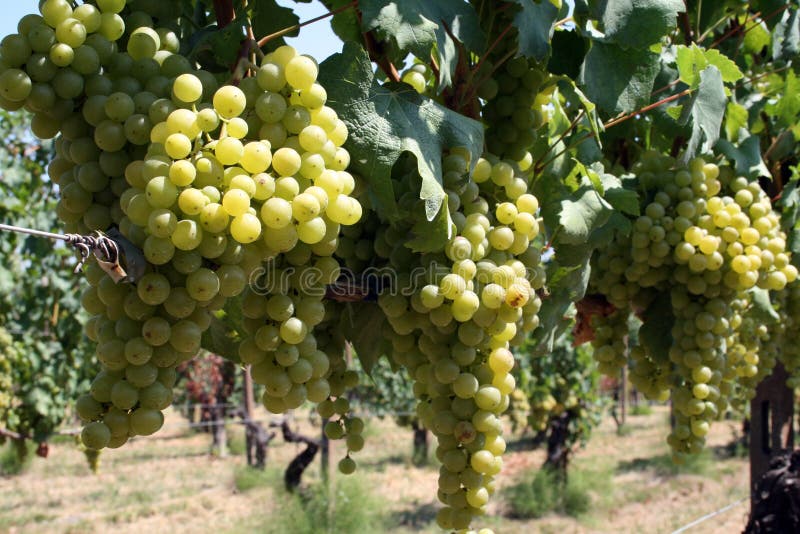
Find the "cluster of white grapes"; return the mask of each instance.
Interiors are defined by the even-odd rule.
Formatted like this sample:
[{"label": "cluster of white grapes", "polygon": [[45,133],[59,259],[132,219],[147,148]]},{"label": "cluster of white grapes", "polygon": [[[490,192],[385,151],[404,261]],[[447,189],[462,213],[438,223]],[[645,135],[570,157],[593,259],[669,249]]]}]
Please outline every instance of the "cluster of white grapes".
[{"label": "cluster of white grapes", "polygon": [[[675,407],[676,427],[668,439],[679,461],[684,454],[702,450],[710,422],[726,412],[736,397],[750,398],[757,378],[770,370],[775,358],[759,359],[757,339],[765,334],[758,328],[742,330],[743,313],[751,301],[748,291],[754,288],[778,291],[797,279],[797,269],[791,264],[784,235],[769,200],[757,182],[736,176],[731,169],[697,158],[682,166],[670,157],[648,151],[633,168],[641,188],[642,215],[633,220],[630,235],[620,235],[594,259],[590,291],[603,296],[623,315],[644,310],[659,293],[668,292],[674,321],[668,362],[662,355],[648,354],[643,346],[631,348],[632,382],[650,398],[665,399],[671,396]],[[596,330],[595,355],[603,371],[614,375],[628,360],[620,335],[607,336],[609,324]],[[595,319],[599,324],[609,322],[609,317]]]},{"label": "cluster of white grapes", "polygon": [[[444,529],[467,529],[475,516],[483,514],[502,464],[501,456],[505,449],[500,416],[507,408],[516,383],[510,372],[515,362],[509,346],[524,339],[538,324],[537,314],[542,302],[534,292],[545,282],[538,249],[539,222],[536,216],[539,203],[513,165],[495,158],[477,159],[470,172],[470,155],[464,150],[454,149],[443,158],[444,182],[453,234],[441,251],[417,253],[407,244],[416,221],[412,218],[378,226],[372,216],[344,233],[350,242],[335,253],[348,268],[362,269],[369,258],[372,266],[389,278],[378,286],[378,304],[389,324],[385,334],[391,344],[387,350],[393,362],[406,368],[413,381],[419,421],[438,438],[437,457],[441,463],[438,498],[446,505],[438,514],[437,523]],[[403,213],[424,213],[419,196],[420,179],[412,158],[395,166],[396,192]]]},{"label": "cluster of white grapes", "polygon": [[9,110],[24,107],[34,113],[33,132],[41,138],[56,137],[57,156],[47,170],[62,195],[57,211],[68,232],[105,231],[113,225],[145,254],[148,272],[134,284],[116,283],[92,262],[86,272],[90,283],[81,300],[92,317],[86,325],[87,336],[98,343],[97,356],[103,367],[89,393],[77,401],[77,412],[86,423],[82,439],[93,449],[122,445],[130,436],[151,434],[163,424],[163,410],[171,401],[176,365],[196,355],[213,312],[244,291],[266,259],[293,270],[292,276],[249,296],[245,314],[258,325],[242,345],[242,360],[252,364],[257,382],[267,385],[264,404],[275,413],[298,406],[308,398],[320,403],[331,394],[340,395],[341,372],[317,346],[311,330],[325,318],[324,287],[339,275],[338,262],[330,256],[337,249],[340,227],[358,222],[363,209],[351,195],[356,183],[346,170],[350,157],[343,147],[348,128],[326,104],[327,93],[317,82],[317,62],[285,45],[266,56],[254,72],[237,86],[223,85],[179,54],[179,41],[162,9],[147,0],[104,0],[75,7],[65,0],[44,0],[40,13],[20,20],[19,33],[6,37],[0,46],[0,105]]}]

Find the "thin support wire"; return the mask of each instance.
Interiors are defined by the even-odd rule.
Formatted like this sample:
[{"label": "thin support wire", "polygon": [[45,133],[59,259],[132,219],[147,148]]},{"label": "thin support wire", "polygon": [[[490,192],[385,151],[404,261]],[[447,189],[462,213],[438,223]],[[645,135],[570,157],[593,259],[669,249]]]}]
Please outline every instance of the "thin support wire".
[{"label": "thin support wire", "polygon": [[99,232],[96,235],[88,236],[77,234],[60,234],[31,229],[5,224],[0,224],[0,230],[20,233],[55,240],[60,240],[73,247],[77,250],[80,256],[78,263],[75,267],[74,272],[76,274],[81,271],[85,263],[93,253],[99,253],[98,258],[105,262],[114,264],[118,263],[119,257],[119,249],[116,242],[112,239]]}]

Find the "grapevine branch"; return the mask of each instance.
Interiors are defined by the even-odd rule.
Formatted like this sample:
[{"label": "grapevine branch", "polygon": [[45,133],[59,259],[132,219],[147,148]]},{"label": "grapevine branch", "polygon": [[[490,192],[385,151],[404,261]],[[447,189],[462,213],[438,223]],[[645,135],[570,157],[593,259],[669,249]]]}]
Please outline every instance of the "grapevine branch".
[{"label": "grapevine branch", "polygon": [[582,108],[575,117],[570,124],[548,148],[542,155],[539,159],[534,167],[535,169],[535,173],[539,173],[543,167],[540,168],[539,165],[546,155],[550,153],[575,127],[579,121],[584,115],[584,111]]},{"label": "grapevine branch", "polygon": [[[645,113],[660,106],[691,94],[692,89],[690,88],[643,107],[624,115],[608,121],[603,125],[605,129],[611,128],[640,114]],[[588,133],[576,141],[574,145],[566,147],[547,160],[539,166],[540,170],[545,168],[568,150],[595,136],[594,132],[586,132]]]},{"label": "grapevine branch", "polygon": [[607,129],[636,116],[640,114],[645,113],[660,106],[688,95],[694,90],[690,88],[677,93],[676,93],[644,107],[624,115],[611,120],[605,123],[604,126]]},{"label": "grapevine branch", "polygon": [[358,0],[353,0],[352,2],[330,11],[327,13],[314,18],[288,27],[263,37],[257,43],[259,48],[265,46],[269,41],[287,34],[306,26],[325,19],[347,10],[348,9],[357,7]]},{"label": "grapevine branch", "polygon": [[786,4],[767,14],[762,17],[761,16],[761,12],[757,12],[746,18],[743,23],[735,26],[712,43],[708,48],[715,48],[723,42],[737,33],[742,32],[743,34],[752,29],[755,25],[751,26],[748,30],[747,24],[754,21],[758,18],[761,17],[761,20],[765,22],[781,13],[790,7],[791,4],[787,2]]}]

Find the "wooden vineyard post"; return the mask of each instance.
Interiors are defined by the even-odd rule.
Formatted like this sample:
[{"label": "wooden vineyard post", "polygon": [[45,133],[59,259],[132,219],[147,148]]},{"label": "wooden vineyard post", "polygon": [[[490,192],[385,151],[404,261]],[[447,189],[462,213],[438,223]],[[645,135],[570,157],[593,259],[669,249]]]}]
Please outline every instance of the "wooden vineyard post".
[{"label": "wooden vineyard post", "polygon": [[326,486],[329,486],[330,451],[330,443],[324,431],[325,426],[329,420],[327,418],[323,418],[321,424],[322,431],[321,432],[320,446],[321,470],[321,475],[323,482]]},{"label": "wooden vineyard post", "polygon": [[628,377],[628,366],[624,365],[622,368],[620,390],[620,426],[624,426],[626,424],[627,408]]},{"label": "wooden vineyard post", "polygon": [[244,396],[245,412],[247,420],[252,420],[254,416],[254,394],[252,377],[250,371],[250,365],[247,365],[244,369],[244,390],[245,388]]},{"label": "wooden vineyard post", "polygon": [[749,450],[750,460],[751,504],[753,504],[753,489],[763,474],[768,471],[770,462],[773,457],[794,447],[794,430],[793,426],[794,396],[793,390],[786,385],[788,374],[781,363],[777,363],[773,373],[761,382],[757,388],[755,397],[751,402],[750,445]]}]

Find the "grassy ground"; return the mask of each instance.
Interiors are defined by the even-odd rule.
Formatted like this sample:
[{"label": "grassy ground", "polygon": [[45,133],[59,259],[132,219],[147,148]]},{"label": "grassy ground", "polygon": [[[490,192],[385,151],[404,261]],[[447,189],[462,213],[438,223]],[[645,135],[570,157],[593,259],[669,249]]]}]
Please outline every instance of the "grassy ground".
[{"label": "grassy ground", "polygon": [[[180,416],[171,415],[161,436],[171,439],[137,439],[119,450],[102,453],[100,474],[91,476],[82,453],[70,442],[55,443],[47,460],[35,459],[22,475],[0,479],[0,532],[18,533],[57,532],[174,533],[237,532],[328,532],[332,534],[439,532],[432,523],[438,506],[435,498],[437,467],[418,468],[410,464],[411,432],[388,421],[371,420],[365,433],[368,445],[357,456],[359,468],[353,477],[335,477],[336,491],[328,496],[313,492],[305,515],[296,499],[288,498],[282,488],[282,470],[302,448],[276,438],[269,450],[267,470],[258,473],[246,467],[242,453],[222,459],[209,455],[210,435],[184,433]],[[695,519],[748,495],[748,466],[745,460],[725,453],[723,447],[733,439],[735,423],[717,423],[711,432],[708,451],[681,470],[671,464],[664,440],[668,422],[665,409],[655,409],[651,414],[629,417],[630,433],[619,437],[610,418],[599,428],[586,448],[575,454],[572,474],[588,491],[590,509],[576,518],[549,514],[539,519],[517,520],[508,517],[509,504],[502,491],[543,463],[543,452],[526,450],[525,441],[511,438],[503,472],[498,478],[498,492],[483,523],[499,533],[668,533]],[[689,531],[708,533],[740,533],[748,509],[745,502]],[[318,459],[308,470],[304,482],[311,484],[319,480],[320,466]],[[232,424],[233,451],[241,451],[241,428]],[[296,420],[303,432],[317,434],[317,430],[304,416]],[[326,511],[329,500],[339,509],[338,522]],[[344,453],[343,444],[331,448],[334,461]]]}]

